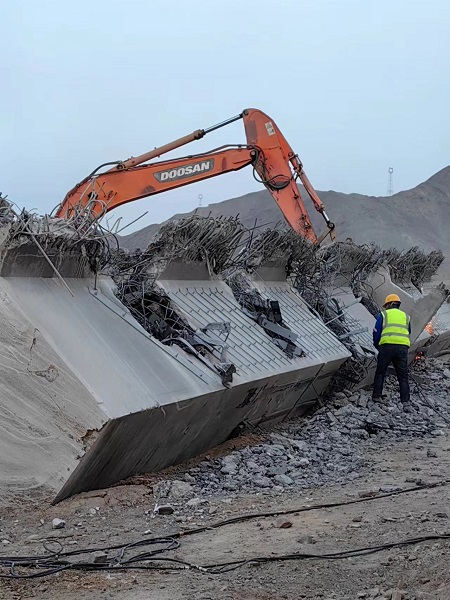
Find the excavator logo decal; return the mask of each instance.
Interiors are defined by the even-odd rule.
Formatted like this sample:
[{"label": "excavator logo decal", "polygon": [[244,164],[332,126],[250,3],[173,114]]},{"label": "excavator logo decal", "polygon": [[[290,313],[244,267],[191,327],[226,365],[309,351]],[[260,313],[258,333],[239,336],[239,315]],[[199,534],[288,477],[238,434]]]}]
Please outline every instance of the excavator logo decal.
[{"label": "excavator logo decal", "polygon": [[275,134],[276,133],[272,123],[271,121],[267,122],[266,121],[265,125],[268,135],[271,136]]},{"label": "excavator logo decal", "polygon": [[180,167],[168,170],[153,173],[158,182],[171,181],[182,179],[193,176],[199,173],[207,172],[212,170],[214,166],[214,159],[209,159],[207,160],[190,164]]}]

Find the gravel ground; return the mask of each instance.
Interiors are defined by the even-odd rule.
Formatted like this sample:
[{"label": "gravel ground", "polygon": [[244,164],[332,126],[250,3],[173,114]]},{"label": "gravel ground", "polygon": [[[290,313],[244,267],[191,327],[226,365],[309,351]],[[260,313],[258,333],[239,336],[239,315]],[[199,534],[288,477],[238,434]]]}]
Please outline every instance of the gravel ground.
[{"label": "gravel ground", "polygon": [[[309,418],[285,424],[268,434],[235,440],[209,455],[155,477],[140,477],[114,488],[80,495],[53,507],[45,497],[0,512],[0,551],[3,556],[43,554],[43,543],[55,539],[68,551],[81,548],[110,546],[182,531],[250,513],[296,511],[286,516],[261,516],[180,538],[180,547],[166,556],[203,565],[264,556],[273,557],[293,553],[322,554],[393,542],[417,536],[450,532],[450,485],[445,484],[398,494],[396,490],[450,480],[450,441],[448,425],[450,400],[450,360],[423,361],[414,367],[420,382],[418,390],[413,384],[413,412],[404,414],[390,383],[388,405],[374,405],[367,394],[338,394]],[[128,600],[229,599],[276,599],[319,598],[338,600],[358,598],[395,599],[450,598],[450,576],[447,560],[450,541],[437,539],[406,547],[389,549],[366,556],[334,560],[314,559],[248,564],[228,573],[216,574],[191,570],[165,571],[66,572],[31,581],[1,580],[0,597],[15,599],[38,598],[44,600],[118,598]],[[300,511],[310,505],[364,500],[339,507]],[[62,529],[52,529],[54,518],[65,520]],[[163,505],[170,514],[160,516],[154,508]],[[118,553],[109,551],[108,561]]]}]

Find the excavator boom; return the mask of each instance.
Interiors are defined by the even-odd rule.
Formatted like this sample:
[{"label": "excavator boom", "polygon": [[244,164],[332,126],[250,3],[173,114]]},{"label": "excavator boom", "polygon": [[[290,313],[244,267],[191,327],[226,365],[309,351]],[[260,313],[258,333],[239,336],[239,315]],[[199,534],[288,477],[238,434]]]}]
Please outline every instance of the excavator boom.
[{"label": "excavator boom", "polygon": [[[101,217],[109,211],[126,203],[243,168],[251,165],[261,181],[270,192],[280,208],[287,222],[298,233],[314,242],[318,241],[297,186],[297,178],[302,182],[316,209],[324,218],[330,235],[334,240],[334,225],[330,221],[319,198],[305,174],[301,163],[274,122],[262,112],[256,109],[247,109],[240,114],[208,129],[196,131],[175,141],[134,158],[119,162],[102,165],[72,189],[57,209],[56,216],[69,219],[81,216],[93,220]],[[246,145],[224,146],[207,153],[163,161],[147,162],[203,137],[207,134],[239,119],[243,119],[247,140]],[[100,173],[101,167],[112,166],[108,171]]]}]

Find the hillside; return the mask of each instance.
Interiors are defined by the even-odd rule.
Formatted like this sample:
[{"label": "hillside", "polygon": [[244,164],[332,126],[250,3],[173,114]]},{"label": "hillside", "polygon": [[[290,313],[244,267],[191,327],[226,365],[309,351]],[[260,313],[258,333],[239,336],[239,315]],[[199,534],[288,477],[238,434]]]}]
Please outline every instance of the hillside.
[{"label": "hillside", "polygon": [[[450,256],[450,167],[446,167],[413,189],[400,192],[390,197],[377,197],[328,191],[318,192],[331,219],[335,221],[338,240],[350,237],[357,243],[375,242],[385,247],[392,246],[404,249],[417,245],[428,251],[440,248],[446,256]],[[246,227],[253,227],[256,218],[259,224],[274,224],[283,219],[281,212],[266,189],[197,209],[199,215],[232,216],[238,215]],[[120,242],[122,246],[131,250],[138,248],[144,249],[158,229],[158,225],[153,224],[122,238]],[[306,205],[311,215],[316,231],[323,231],[323,220],[314,210],[305,192],[301,190]],[[180,218],[187,215],[175,215],[172,219]]]}]

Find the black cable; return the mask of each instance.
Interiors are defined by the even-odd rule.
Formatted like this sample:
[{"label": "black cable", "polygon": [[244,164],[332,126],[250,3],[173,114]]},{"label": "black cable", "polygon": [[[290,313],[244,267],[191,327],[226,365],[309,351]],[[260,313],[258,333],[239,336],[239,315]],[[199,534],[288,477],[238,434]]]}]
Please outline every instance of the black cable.
[{"label": "black cable", "polygon": [[[252,171],[254,178],[257,182],[267,186],[271,189],[275,191],[281,190],[286,188],[289,184],[292,178],[284,175],[275,175],[269,179],[259,179],[256,175],[257,171],[254,167]],[[281,178],[283,179],[283,183],[274,183],[274,179],[279,179]]]},{"label": "black cable", "polygon": [[[373,501],[403,494],[410,493],[427,489],[432,489],[449,485],[450,480],[440,480],[442,481],[431,483],[418,485],[368,497],[356,498],[352,500],[333,502],[294,508],[286,510],[251,513],[224,520],[197,528],[184,531],[174,532],[163,538],[159,537],[149,538],[136,542],[103,547],[96,547],[84,549],[79,549],[67,552],[53,552],[52,555],[63,557],[76,556],[82,554],[112,550],[120,550],[124,548],[135,547],[142,545],[156,544],[176,540],[186,536],[193,535],[220,528],[229,525],[256,519],[274,517],[298,513],[344,506]],[[32,561],[41,558],[41,556],[21,557],[4,557],[0,556],[0,562],[9,560],[20,561]],[[52,542],[61,543],[57,540],[49,540]]]},{"label": "black cable", "polygon": [[[289,182],[293,180],[293,176],[279,175],[275,175],[267,179],[261,175],[261,180],[256,175],[257,171],[255,165],[260,162],[265,174],[267,171],[265,165],[266,160],[265,159],[264,153],[258,146],[253,146],[256,152],[256,156],[253,165],[252,174],[255,181],[264,185],[275,191],[285,189],[289,184]],[[274,179],[279,179],[281,178],[284,180],[283,183],[274,183]]]},{"label": "black cable", "polygon": [[367,502],[407,493],[449,485],[450,480],[444,480],[434,483],[417,485],[391,492],[384,493],[373,496],[360,498],[356,498],[352,500],[337,502],[333,502],[285,510],[251,513],[220,521],[214,524],[195,529],[188,530],[179,534],[171,534],[171,537],[184,536],[200,533],[205,531],[219,528],[228,525],[255,519],[272,517],[323,509],[333,508]]},{"label": "black cable", "polygon": [[340,552],[320,554],[303,553],[299,553],[271,556],[255,557],[250,559],[240,560],[204,566],[200,569],[206,569],[209,574],[217,574],[231,571],[241,567],[247,564],[260,564],[293,560],[304,560],[308,559],[327,560],[345,559],[369,555],[385,550],[419,544],[427,541],[442,540],[450,539],[450,533],[432,534],[385,544],[341,551]]},{"label": "black cable", "polygon": [[[108,570],[127,567],[138,561],[159,560],[158,555],[179,548],[179,541],[171,537],[160,537],[156,538],[140,540],[135,542],[99,548],[82,549],[69,552],[51,552],[51,554],[25,557],[0,557],[0,569],[9,569],[8,573],[0,573],[0,578],[27,579],[47,576],[65,570]],[[107,563],[96,563],[83,561],[79,562],[69,562],[68,557],[104,551],[120,550],[116,557],[109,559]],[[164,547],[138,554],[125,560],[125,554],[128,550],[146,546],[153,546],[159,544]],[[40,569],[35,573],[23,575],[17,572],[17,568]],[[171,562],[177,559],[164,558],[163,560]],[[60,541],[55,541],[61,546]]]},{"label": "black cable", "polygon": [[[0,557],[0,568],[9,568],[9,574],[0,573],[0,578],[33,578],[42,577],[65,570],[108,570],[120,568],[162,568],[160,567],[146,567],[133,565],[138,561],[154,560],[169,562],[179,565],[183,568],[197,568],[202,570],[236,564],[230,563],[200,567],[175,559],[158,558],[159,554],[179,548],[178,540],[189,535],[193,535],[225,526],[258,518],[264,518],[356,504],[422,490],[445,486],[449,484],[450,480],[415,486],[373,496],[338,502],[327,503],[279,511],[271,511],[247,514],[220,521],[213,524],[181,532],[176,532],[165,537],[149,538],[129,543],[103,547],[98,547],[62,552],[62,546],[58,540],[50,540],[59,545],[60,550],[52,551],[48,548],[48,542],[44,542],[45,549],[49,551],[49,555]],[[63,559],[96,552],[114,551],[119,550],[119,557],[105,564],[80,562],[72,563]],[[266,562],[270,560],[291,560],[303,558],[333,558],[335,555],[286,555],[286,557],[252,558],[250,562]],[[158,548],[154,551],[136,555],[124,561],[125,552],[131,549],[165,543],[165,548]],[[39,568],[43,569],[30,575],[21,575],[16,572],[16,567],[29,568]],[[236,561],[242,567],[250,561]],[[369,549],[358,549],[350,552],[360,553]],[[413,542],[405,541],[397,544]],[[340,557],[341,553],[337,553],[336,557]],[[444,538],[450,535],[445,533]]]},{"label": "black cable", "polygon": [[[65,570],[94,571],[129,570],[133,569],[148,570],[176,570],[185,569],[196,570],[210,574],[220,574],[239,569],[248,564],[263,564],[277,562],[304,560],[334,560],[354,558],[376,553],[386,550],[419,544],[428,541],[445,540],[450,539],[450,533],[431,534],[383,544],[322,554],[304,553],[295,553],[271,556],[263,556],[205,565],[198,565],[177,559],[155,556],[159,553],[174,548],[169,547],[159,551],[157,550],[132,557],[125,562],[114,558],[108,563],[96,563],[84,562],[74,563],[43,557],[39,560],[18,565],[19,559],[7,561],[0,559],[0,568],[8,566],[10,570],[9,574],[0,574],[0,578],[17,579],[32,579],[58,573]],[[16,572],[16,565],[30,568],[49,567],[36,573],[23,575]],[[174,566],[158,566],[154,564],[144,565],[134,563],[149,561],[154,562],[164,562]],[[128,546],[142,545],[150,540],[144,540]]]}]

